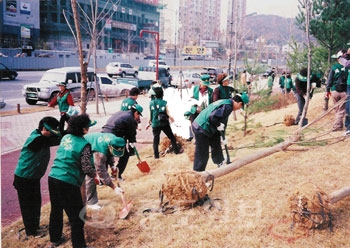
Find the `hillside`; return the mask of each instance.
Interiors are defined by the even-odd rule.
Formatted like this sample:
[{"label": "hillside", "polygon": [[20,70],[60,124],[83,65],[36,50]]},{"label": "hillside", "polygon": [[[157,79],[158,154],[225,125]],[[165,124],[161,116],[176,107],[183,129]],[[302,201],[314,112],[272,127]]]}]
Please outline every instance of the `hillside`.
[{"label": "hillside", "polygon": [[252,16],[246,19],[246,28],[251,35],[251,37],[255,39],[262,36],[265,38],[267,44],[273,44],[281,46],[288,43],[288,42],[292,36],[296,41],[300,42],[304,40],[304,32],[299,29],[295,24],[295,19],[290,18],[286,18],[274,15],[255,15],[257,16]]},{"label": "hillside", "polygon": [[[289,197],[293,194],[297,185],[307,182],[317,185],[327,194],[349,185],[349,171],[348,152],[350,148],[350,139],[342,136],[344,132],[330,132],[334,116],[331,112],[326,116],[302,131],[302,139],[286,149],[248,164],[224,176],[215,179],[214,190],[208,193],[215,207],[210,208],[209,203],[190,209],[182,209],[176,206],[174,213],[164,214],[160,211],[158,194],[167,173],[177,173],[191,170],[194,144],[189,142],[185,143],[185,153],[179,155],[167,154],[157,160],[153,158],[151,146],[141,150],[140,155],[151,167],[150,174],[142,174],[135,165],[139,162],[135,156],[131,158],[125,173],[126,180],[120,184],[125,190],[126,198],[133,200],[133,209],[126,220],[118,220],[118,213],[122,207],[120,198],[107,187],[98,187],[100,203],[103,207],[100,211],[88,211],[85,226],[85,231],[88,245],[94,247],[222,247],[323,247],[349,247],[350,239],[350,196],[334,204],[331,208],[333,229],[313,230],[302,232],[297,229],[291,229],[290,211],[288,201]],[[230,118],[227,137],[230,150],[231,161],[243,160],[250,155],[267,149],[296,133],[298,126],[283,126],[283,119],[286,114],[296,115],[297,109],[296,103],[283,108],[250,115],[248,121],[247,136],[242,136],[243,118],[239,113],[237,122]],[[21,219],[2,229],[2,247],[45,247],[49,243],[48,224],[50,209],[49,204],[42,208],[41,225],[45,231],[45,236],[37,239],[32,238],[23,242],[18,240],[17,232],[23,225]],[[310,103],[308,115],[309,124],[323,115],[323,91],[314,95]],[[68,240],[61,247],[71,247],[69,222],[65,219],[64,232]],[[211,170],[217,168],[210,159],[206,169]],[[150,208],[152,212],[143,212]]]}]

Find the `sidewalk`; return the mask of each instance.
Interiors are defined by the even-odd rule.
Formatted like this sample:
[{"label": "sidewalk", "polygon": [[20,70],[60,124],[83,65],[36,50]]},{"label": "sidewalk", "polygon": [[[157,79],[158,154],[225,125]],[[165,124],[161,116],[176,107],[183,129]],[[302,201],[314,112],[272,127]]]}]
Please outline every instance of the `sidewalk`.
[{"label": "sidewalk", "polygon": [[[21,149],[24,143],[32,131],[37,128],[40,119],[46,116],[53,116],[59,120],[59,113],[57,107],[48,111],[43,111],[25,114],[16,114],[16,115],[0,117],[1,147],[1,155],[3,155],[16,150]],[[120,110],[121,101],[125,98],[113,98],[108,101],[104,100],[104,107],[101,100],[99,98],[99,114],[96,114],[96,103],[95,101],[88,103],[88,105],[86,113],[89,114],[90,118],[96,120],[97,124],[90,129],[90,132],[99,132],[110,116]],[[146,95],[140,95],[137,101],[143,108],[143,113],[142,113],[140,129],[138,132],[137,137],[138,142],[151,144],[153,136],[151,129],[145,130],[148,121],[149,113],[149,106],[150,98]],[[170,88],[165,91],[165,99],[169,102],[169,106],[171,106],[171,110],[176,120],[178,120],[176,127],[177,130],[182,124],[183,115],[184,111],[180,109],[178,104],[181,104],[178,91],[172,88]],[[183,93],[184,98],[187,94],[186,90]],[[174,132],[179,133],[179,130],[175,131]]]}]

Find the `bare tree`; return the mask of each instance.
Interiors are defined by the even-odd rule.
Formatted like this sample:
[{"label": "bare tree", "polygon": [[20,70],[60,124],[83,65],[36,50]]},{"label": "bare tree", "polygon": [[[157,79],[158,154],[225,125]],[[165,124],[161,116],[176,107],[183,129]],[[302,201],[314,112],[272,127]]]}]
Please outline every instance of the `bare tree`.
[{"label": "bare tree", "polygon": [[[87,83],[87,67],[89,64],[91,56],[93,57],[94,71],[96,74],[97,68],[96,52],[98,40],[101,37],[105,30],[105,26],[106,20],[110,18],[116,11],[120,0],[113,1],[111,0],[104,1],[104,6],[99,6],[99,0],[90,0],[89,10],[85,11],[79,3],[75,0],[71,0],[72,8],[72,13],[68,12],[67,10],[63,10],[63,14],[68,25],[77,44],[78,44],[79,60],[81,66],[84,70],[84,72],[82,68],[82,88],[81,103],[82,113],[86,113],[87,97],[86,85]],[[88,34],[90,38],[89,51],[85,62],[83,56],[82,41],[80,29],[81,29]],[[96,84],[97,90],[95,91],[96,103],[96,112],[99,113],[98,106],[98,100],[99,86],[100,85]],[[73,15],[74,21],[75,31],[71,24],[68,20],[70,15]],[[76,31],[79,29],[79,32]]]}]

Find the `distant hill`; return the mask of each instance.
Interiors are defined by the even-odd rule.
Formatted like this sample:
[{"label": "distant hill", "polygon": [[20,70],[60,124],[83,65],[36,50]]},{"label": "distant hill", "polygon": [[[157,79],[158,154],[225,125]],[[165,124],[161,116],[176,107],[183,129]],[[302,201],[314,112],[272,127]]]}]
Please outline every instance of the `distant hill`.
[{"label": "distant hill", "polygon": [[287,44],[292,36],[298,42],[305,42],[305,33],[298,28],[295,24],[295,18],[286,18],[274,15],[255,15],[257,16],[252,16],[246,19],[246,30],[250,30],[249,31],[248,37],[256,39],[262,36],[265,38],[266,44],[273,44],[281,46]]}]

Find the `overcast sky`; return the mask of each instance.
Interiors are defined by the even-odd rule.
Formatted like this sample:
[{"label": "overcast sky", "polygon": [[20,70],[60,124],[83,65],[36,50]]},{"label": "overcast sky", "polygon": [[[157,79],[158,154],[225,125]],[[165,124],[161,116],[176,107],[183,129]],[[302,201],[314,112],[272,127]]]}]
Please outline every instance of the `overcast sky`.
[{"label": "overcast sky", "polygon": [[299,3],[298,0],[247,0],[247,9],[246,13],[248,14],[253,12],[257,12],[259,14],[272,14],[281,16],[286,17],[294,17],[297,15],[298,11],[298,7]]}]

